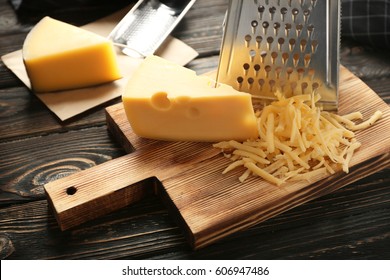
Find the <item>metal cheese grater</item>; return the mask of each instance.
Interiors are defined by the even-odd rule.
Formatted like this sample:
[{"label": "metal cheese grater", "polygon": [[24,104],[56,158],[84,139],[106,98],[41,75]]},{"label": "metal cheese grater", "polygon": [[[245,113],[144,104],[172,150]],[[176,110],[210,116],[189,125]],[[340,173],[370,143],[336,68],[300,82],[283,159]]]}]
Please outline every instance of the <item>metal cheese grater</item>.
[{"label": "metal cheese grater", "polygon": [[217,82],[231,85],[238,90],[250,93],[256,98],[267,101],[275,99],[275,92],[279,91],[287,97],[298,94],[314,92],[320,93],[322,106],[327,110],[336,110],[338,102],[340,21],[340,0],[230,0],[229,6],[224,25],[224,31],[217,77]]},{"label": "metal cheese grater", "polygon": [[118,46],[123,48],[122,51],[127,55],[135,57],[145,57],[154,53],[176,26],[195,2],[195,0],[139,0],[133,7],[111,32],[108,37],[112,41]]}]

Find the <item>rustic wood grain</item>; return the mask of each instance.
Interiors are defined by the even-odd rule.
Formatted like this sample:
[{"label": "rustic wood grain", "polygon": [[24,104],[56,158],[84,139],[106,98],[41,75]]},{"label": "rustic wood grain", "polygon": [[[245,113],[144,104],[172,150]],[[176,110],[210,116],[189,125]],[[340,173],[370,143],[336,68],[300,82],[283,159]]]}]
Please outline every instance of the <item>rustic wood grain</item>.
[{"label": "rustic wood grain", "polygon": [[2,129],[0,136],[0,143],[27,136],[32,137],[41,136],[50,133],[58,133],[70,130],[82,129],[92,125],[97,126],[101,126],[105,124],[105,115],[101,108],[105,106],[113,105],[119,102],[120,98],[115,99],[80,115],[67,121],[61,121],[52,113],[47,108],[40,100],[25,87],[10,88],[0,89],[0,100],[1,104],[0,111],[0,125]]},{"label": "rustic wood grain", "polygon": [[343,65],[345,66],[358,77],[364,80],[379,79],[384,79],[390,77],[390,53],[386,50],[380,49],[382,50],[368,50],[358,45],[356,46],[352,41],[349,45],[342,47],[341,52],[341,57]]},{"label": "rustic wood grain", "polygon": [[8,236],[4,234],[0,234],[0,259],[4,259],[11,255],[15,250],[11,240],[10,240]]},{"label": "rustic wood grain", "polygon": [[45,200],[0,208],[0,220],[7,221],[0,223],[0,231],[14,242],[15,251],[8,257],[12,259],[116,259],[120,258],[135,259],[256,259],[336,259],[352,258],[357,259],[375,258],[378,254],[385,259],[390,258],[390,253],[385,246],[390,240],[388,226],[390,217],[386,201],[390,200],[389,175],[383,171],[367,177],[356,183],[293,209],[246,230],[232,235],[201,250],[192,251],[185,241],[181,232],[157,197],[152,197],[74,229],[64,232],[60,230]]},{"label": "rustic wood grain", "polygon": [[70,228],[133,203],[156,191],[143,184],[135,184],[149,178],[155,177],[162,181],[175,175],[185,170],[193,168],[200,163],[219,153],[216,149],[210,149],[210,144],[206,143],[164,142],[166,143],[154,142],[154,143],[127,155],[86,170],[49,183],[44,186],[49,200],[53,206],[55,214],[62,230]]},{"label": "rustic wood grain", "polygon": [[[45,185],[45,189],[61,229],[65,230],[138,201],[154,191],[143,184],[134,184],[155,176],[161,183],[159,193],[181,224],[192,247],[196,249],[206,246],[237,231],[247,228],[308,201],[332,192],[363,177],[390,166],[390,135],[383,134],[379,131],[390,131],[390,108],[371,89],[348,70],[342,67],[340,82],[339,113],[344,114],[359,111],[366,116],[370,116],[377,110],[381,110],[384,116],[375,126],[357,133],[358,141],[362,142],[362,147],[355,155],[350,164],[358,166],[348,174],[340,172],[326,178],[318,178],[313,182],[301,182],[293,183],[281,188],[277,187],[257,178],[250,179],[243,184],[238,181],[238,172],[222,175],[222,171],[228,163],[209,143],[195,143],[156,141],[139,148],[130,141],[136,138],[127,121],[123,108],[120,104],[107,109],[109,129],[124,147],[128,152],[130,145],[135,149],[133,153]],[[368,161],[381,155],[372,165]]]},{"label": "rustic wood grain", "polygon": [[[376,204],[375,200],[380,198],[372,194],[378,190],[378,196],[388,197],[387,187],[389,179],[385,171],[378,173],[382,175],[382,187],[372,188],[375,181],[371,176],[365,178],[363,183],[359,183],[359,191],[355,188],[350,186],[338,190],[333,193],[309,202],[259,224],[242,232],[236,233],[219,242],[197,251],[190,253],[175,254],[176,258],[218,258],[227,259],[232,255],[240,259],[334,259],[345,258],[364,259],[374,256],[380,251],[383,258],[388,259],[390,254],[387,250],[380,247],[388,243],[389,237],[388,229],[382,231],[383,227],[387,228],[389,221],[388,213],[384,215],[387,210],[386,203],[379,203],[373,212],[379,211],[369,218],[359,211],[364,204],[369,207]],[[162,259],[169,258],[168,254],[157,257]],[[225,252],[226,258],[220,252]],[[372,200],[366,198],[372,196]],[[245,238],[252,241],[247,242]],[[356,223],[360,226],[355,227]]]},{"label": "rustic wood grain", "polygon": [[[70,132],[63,134],[54,133],[49,136],[28,138],[22,141],[16,141],[0,143],[1,156],[0,161],[1,173],[0,178],[0,187],[1,193],[0,200],[0,204],[5,204],[40,199],[45,199],[43,185],[48,182],[91,167],[99,164],[124,154],[123,150],[112,142],[104,126]],[[28,153],[23,147],[28,147]]]},{"label": "rustic wood grain", "polygon": [[46,200],[36,201],[0,209],[0,216],[3,221],[0,225],[0,230],[5,233],[10,239],[14,240],[15,251],[9,256],[13,258],[42,259],[95,259],[118,258],[130,255],[136,257],[156,249],[162,250],[183,243],[183,238],[175,225],[167,218],[167,214],[160,202],[150,199],[131,207],[123,209],[115,214],[100,219],[98,224],[87,224],[83,227],[66,232],[60,231],[57,223],[50,211]]}]

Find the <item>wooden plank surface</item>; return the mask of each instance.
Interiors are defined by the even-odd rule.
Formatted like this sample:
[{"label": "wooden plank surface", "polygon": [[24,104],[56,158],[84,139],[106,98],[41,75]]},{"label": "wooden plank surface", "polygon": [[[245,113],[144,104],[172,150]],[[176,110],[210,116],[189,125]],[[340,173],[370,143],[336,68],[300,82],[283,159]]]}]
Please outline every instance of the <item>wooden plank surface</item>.
[{"label": "wooden plank surface", "polygon": [[[332,192],[351,182],[361,179],[363,174],[369,170],[379,171],[388,166],[390,149],[390,133],[382,133],[382,131],[390,131],[390,109],[376,93],[348,70],[342,66],[340,78],[339,114],[345,114],[356,111],[360,111],[366,116],[370,116],[377,110],[381,110],[384,114],[383,119],[373,127],[357,133],[357,139],[362,143],[362,147],[355,155],[352,165],[360,165],[348,174],[340,172],[321,181],[311,184],[307,182],[291,183],[281,188],[275,186],[257,178],[249,180],[242,184],[237,179],[241,171],[221,175],[222,171],[227,164],[225,159],[215,157],[204,160],[198,166],[188,170],[184,170],[173,177],[161,180],[163,190],[166,194],[168,204],[172,203],[172,208],[178,210],[173,214],[179,216],[178,220],[184,223],[183,227],[193,248],[203,247],[232,233],[249,227],[308,201]],[[119,104],[107,109],[110,116],[108,126],[121,143],[130,143],[134,137],[131,128],[127,122],[123,108]],[[374,158],[376,158],[371,164],[367,162]],[[115,134],[119,130],[123,133]],[[197,149],[194,144],[193,149]],[[170,150],[170,154],[175,152]]]},{"label": "wooden plank surface", "polygon": [[[383,118],[373,126],[356,134],[362,146],[351,161],[351,167],[357,166],[348,174],[338,172],[332,176],[316,178],[314,182],[294,182],[278,187],[258,178],[252,178],[241,184],[238,180],[240,170],[222,176],[222,171],[228,164],[229,160],[219,155],[219,150],[212,148],[211,143],[152,141],[137,138],[126,120],[126,116],[121,103],[107,109],[108,128],[127,150],[130,145],[135,151],[130,154],[45,185],[48,197],[61,228],[65,230],[138,201],[151,193],[161,194],[164,200],[180,223],[192,247],[198,249],[221,239],[235,232],[249,227],[308,201],[329,193],[361,178],[362,174],[369,175],[385,168],[390,162],[390,134],[381,131],[390,131],[390,107],[373,91],[359,79],[346,69],[342,68],[340,82],[339,113],[344,114],[359,111],[367,118],[377,110],[382,110]],[[154,191],[147,187],[134,184],[153,177],[158,178],[160,189]]]}]

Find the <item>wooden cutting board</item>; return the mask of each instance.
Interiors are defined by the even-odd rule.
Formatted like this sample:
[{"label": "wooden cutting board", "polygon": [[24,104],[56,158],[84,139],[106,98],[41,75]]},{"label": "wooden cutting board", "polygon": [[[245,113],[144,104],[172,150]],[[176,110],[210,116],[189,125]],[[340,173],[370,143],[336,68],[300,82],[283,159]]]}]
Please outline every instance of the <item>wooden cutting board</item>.
[{"label": "wooden cutting board", "polygon": [[211,143],[175,142],[168,142],[144,139],[134,134],[127,120],[122,103],[106,108],[108,129],[129,154],[96,166],[45,185],[45,191],[61,229],[65,230],[135,202],[149,195],[157,195],[161,197],[182,229],[190,244],[195,249],[201,248],[226,236],[254,225],[292,208],[336,190],[344,186],[389,166],[390,162],[390,110],[388,105],[364,83],[345,68],[341,66],[339,115],[361,110],[366,119],[377,110],[381,110],[384,114],[382,119],[370,128],[357,133],[357,138],[363,144],[352,160],[350,173],[346,174],[342,172],[323,178],[317,178],[315,182],[300,182],[288,183],[280,187],[268,183],[260,178],[253,177],[241,184],[237,178],[242,174],[242,169],[222,175],[222,171],[230,161],[222,156],[219,150],[213,148]]}]

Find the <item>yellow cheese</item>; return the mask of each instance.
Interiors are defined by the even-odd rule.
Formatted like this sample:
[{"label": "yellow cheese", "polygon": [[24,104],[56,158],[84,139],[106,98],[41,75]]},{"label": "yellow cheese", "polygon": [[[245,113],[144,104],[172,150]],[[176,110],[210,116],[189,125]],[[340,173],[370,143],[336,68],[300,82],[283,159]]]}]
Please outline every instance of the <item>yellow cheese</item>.
[{"label": "yellow cheese", "polygon": [[112,81],[121,78],[113,45],[109,40],[96,34],[66,23],[45,16],[29,33],[24,41],[23,50],[23,58],[25,65],[31,84],[33,90],[37,92],[45,92],[72,89],[90,86]]},{"label": "yellow cheese", "polygon": [[280,185],[288,181],[306,180],[312,182],[321,178],[328,174],[334,174],[339,167],[345,172],[348,173],[351,159],[354,153],[362,145],[357,140],[353,131],[348,129],[357,130],[366,128],[374,124],[382,115],[382,111],[377,111],[367,120],[356,125],[353,120],[363,118],[361,112],[354,112],[345,116],[340,116],[329,112],[323,111],[321,107],[315,107],[319,97],[313,93],[305,95],[297,95],[287,98],[280,94],[275,94],[279,99],[264,107],[258,114],[258,122],[259,132],[258,139],[241,143],[234,141],[223,141],[212,145],[222,150],[224,155],[233,161],[222,173],[226,173],[236,168],[244,167],[245,171],[238,179],[243,183],[251,174],[256,175],[276,185]]},{"label": "yellow cheese", "polygon": [[249,94],[236,91],[228,85],[220,84],[215,88],[215,82],[206,76],[197,76],[195,72],[191,70],[167,61],[157,56],[149,56],[141,64],[129,80],[122,98],[126,114],[133,131],[141,137],[164,140],[183,141],[205,141],[209,142],[234,139],[241,140],[256,138],[258,134],[257,130],[256,119]]}]

